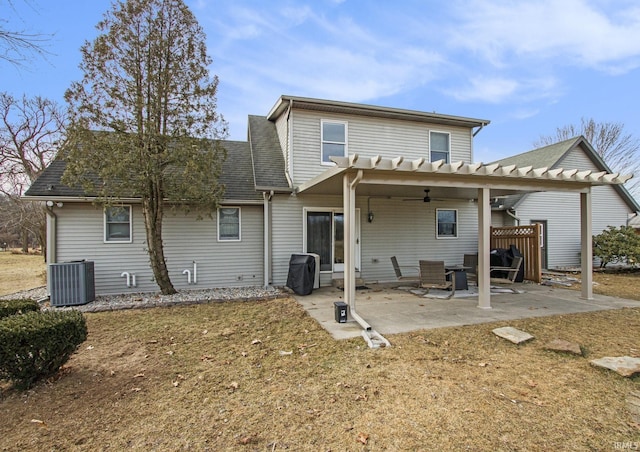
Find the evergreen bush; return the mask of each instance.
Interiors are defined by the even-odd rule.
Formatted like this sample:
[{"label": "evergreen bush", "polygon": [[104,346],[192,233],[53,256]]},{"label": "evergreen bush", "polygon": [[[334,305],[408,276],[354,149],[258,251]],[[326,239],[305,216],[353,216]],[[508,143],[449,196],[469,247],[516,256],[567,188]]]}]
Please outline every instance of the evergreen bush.
[{"label": "evergreen bush", "polygon": [[20,315],[14,315],[0,319],[0,378],[10,380],[19,389],[26,389],[32,386],[38,379],[52,375],[64,364],[77,349],[80,344],[86,340],[87,330],[85,318],[78,310],[56,312],[52,311],[33,311]]},{"label": "evergreen bush", "polygon": [[23,314],[27,312],[34,311],[38,311],[40,308],[36,300],[29,299],[16,299],[12,300],[0,300],[0,319],[13,315],[18,314]]}]

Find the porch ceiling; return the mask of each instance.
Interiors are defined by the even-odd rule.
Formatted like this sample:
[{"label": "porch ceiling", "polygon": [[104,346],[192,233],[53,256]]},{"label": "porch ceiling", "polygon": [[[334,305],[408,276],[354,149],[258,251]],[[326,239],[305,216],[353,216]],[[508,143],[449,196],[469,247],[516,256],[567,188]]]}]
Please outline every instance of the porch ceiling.
[{"label": "porch ceiling", "polygon": [[556,169],[508,166],[476,164],[468,164],[461,162],[447,164],[442,161],[428,162],[423,159],[406,160],[402,157],[387,159],[379,157],[369,158],[361,158],[356,154],[347,157],[333,157],[337,166],[328,170],[306,183],[298,186],[297,193],[337,195],[342,194],[344,173],[362,169],[363,177],[358,187],[358,196],[412,197],[423,197],[425,188],[430,188],[429,196],[433,198],[466,199],[476,199],[479,188],[490,188],[492,197],[537,191],[564,191],[587,192],[592,185],[622,184],[633,176],[569,169]]}]

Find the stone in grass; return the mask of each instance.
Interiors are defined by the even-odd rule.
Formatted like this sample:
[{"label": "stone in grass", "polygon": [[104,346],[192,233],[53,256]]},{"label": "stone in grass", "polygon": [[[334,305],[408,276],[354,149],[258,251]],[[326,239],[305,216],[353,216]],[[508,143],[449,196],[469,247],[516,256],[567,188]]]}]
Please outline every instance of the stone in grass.
[{"label": "stone in grass", "polygon": [[604,357],[590,361],[592,365],[612,370],[625,377],[630,377],[636,374],[640,373],[640,358],[637,358],[626,356],[620,357]]},{"label": "stone in grass", "polygon": [[530,340],[535,337],[530,334],[512,327],[503,327],[501,328],[497,328],[493,330],[493,333],[498,336],[508,340],[515,344],[520,344]]},{"label": "stone in grass", "polygon": [[583,355],[580,345],[576,343],[560,339],[555,339],[550,342],[543,347],[547,350],[558,352],[563,352],[581,356]]},{"label": "stone in grass", "polygon": [[627,409],[632,418],[635,423],[640,424],[640,391],[632,391],[626,398]]}]

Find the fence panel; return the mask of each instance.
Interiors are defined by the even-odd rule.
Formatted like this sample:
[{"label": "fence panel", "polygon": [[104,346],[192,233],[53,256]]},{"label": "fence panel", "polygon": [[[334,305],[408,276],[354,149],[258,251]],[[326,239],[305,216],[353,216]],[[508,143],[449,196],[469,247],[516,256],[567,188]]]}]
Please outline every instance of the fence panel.
[{"label": "fence panel", "polygon": [[539,224],[531,224],[531,225],[500,227],[490,227],[490,248],[508,248],[512,245],[516,246],[523,256],[523,261],[525,266],[524,279],[540,283],[542,280],[542,266],[541,261],[540,238],[541,233]]}]

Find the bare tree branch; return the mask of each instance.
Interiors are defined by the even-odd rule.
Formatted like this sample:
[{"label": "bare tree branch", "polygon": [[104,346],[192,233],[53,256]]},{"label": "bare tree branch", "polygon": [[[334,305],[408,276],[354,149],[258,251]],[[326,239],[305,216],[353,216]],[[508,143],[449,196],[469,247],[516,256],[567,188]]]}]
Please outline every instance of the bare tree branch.
[{"label": "bare tree branch", "polygon": [[[44,56],[49,53],[44,49],[44,45],[51,39],[52,35],[31,32],[23,29],[17,30],[11,30],[6,26],[10,22],[5,18],[0,18],[0,59],[8,62],[16,66],[26,66],[26,62],[30,60],[29,56],[32,55]],[[13,12],[15,16],[19,16],[16,8],[12,0],[6,0],[7,5]],[[24,0],[24,3],[34,9],[28,0]]]},{"label": "bare tree branch", "polygon": [[6,93],[0,93],[0,192],[11,195],[21,195],[25,190],[37,177],[54,157],[57,149],[64,137],[63,133],[66,119],[64,113],[55,102],[39,97],[17,99]]},{"label": "bare tree branch", "polygon": [[609,122],[597,122],[593,119],[582,118],[580,127],[572,124],[557,128],[554,135],[541,135],[539,139],[532,144],[536,147],[540,147],[577,137],[581,135],[587,139],[598,154],[613,171],[625,174],[633,174],[634,178],[624,185],[637,199],[640,194],[640,139],[624,132],[624,124]]}]

